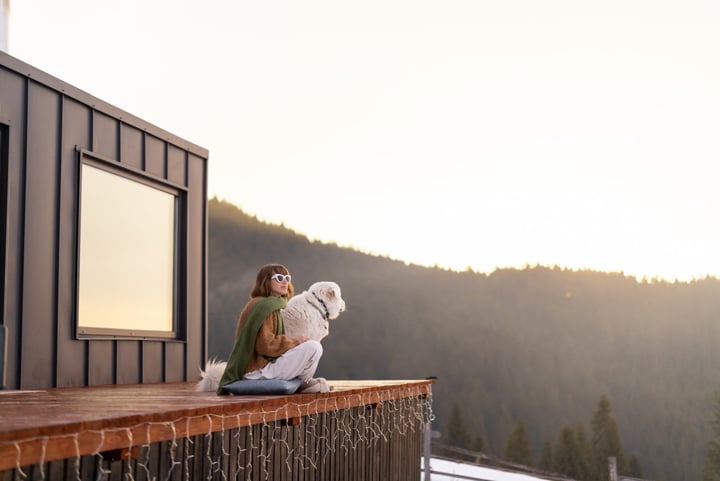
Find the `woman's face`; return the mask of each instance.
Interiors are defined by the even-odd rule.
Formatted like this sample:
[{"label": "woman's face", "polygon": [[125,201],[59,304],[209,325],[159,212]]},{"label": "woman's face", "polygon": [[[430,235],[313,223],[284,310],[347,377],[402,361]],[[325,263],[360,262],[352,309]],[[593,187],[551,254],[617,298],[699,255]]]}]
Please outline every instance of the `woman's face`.
[{"label": "woman's face", "polygon": [[286,275],[276,273],[271,276],[270,286],[271,294],[275,296],[285,296],[288,292],[288,288],[291,278],[290,274]]}]

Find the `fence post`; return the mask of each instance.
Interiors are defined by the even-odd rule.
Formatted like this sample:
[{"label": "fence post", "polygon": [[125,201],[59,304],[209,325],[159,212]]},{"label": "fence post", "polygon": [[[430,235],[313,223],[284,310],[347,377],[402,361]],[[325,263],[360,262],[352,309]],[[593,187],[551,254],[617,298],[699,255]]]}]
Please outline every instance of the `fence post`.
[{"label": "fence post", "polygon": [[442,435],[439,431],[433,431],[431,428],[431,423],[427,422],[425,426],[423,453],[424,467],[424,481],[431,481],[431,469],[430,465],[431,451],[431,440],[438,438]]},{"label": "fence post", "polygon": [[617,481],[617,465],[616,458],[614,457],[610,457],[608,458],[609,466],[609,480],[612,481]]}]

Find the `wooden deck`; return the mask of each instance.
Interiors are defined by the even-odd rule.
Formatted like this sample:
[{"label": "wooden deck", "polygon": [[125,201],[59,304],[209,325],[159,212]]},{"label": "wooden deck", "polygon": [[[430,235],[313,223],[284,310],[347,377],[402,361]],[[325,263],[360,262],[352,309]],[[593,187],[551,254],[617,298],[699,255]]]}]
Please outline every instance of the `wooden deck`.
[{"label": "wooden deck", "polygon": [[0,471],[56,460],[95,454],[126,452],[131,456],[132,447],[263,423],[299,423],[302,417],[363,406],[382,407],[383,403],[400,399],[430,396],[432,380],[394,380],[390,381],[330,381],[331,393],[278,396],[219,396],[195,391],[195,383],[173,383],[64,388],[30,391],[0,391]]}]

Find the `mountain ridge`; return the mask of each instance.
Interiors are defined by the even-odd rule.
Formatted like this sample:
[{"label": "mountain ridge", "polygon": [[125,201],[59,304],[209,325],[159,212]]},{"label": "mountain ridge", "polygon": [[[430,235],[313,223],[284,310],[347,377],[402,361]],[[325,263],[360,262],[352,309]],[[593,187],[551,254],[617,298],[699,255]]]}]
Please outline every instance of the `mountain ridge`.
[{"label": "mountain ridge", "polygon": [[586,423],[599,397],[604,394],[611,399],[627,454],[637,454],[647,474],[655,479],[697,479],[701,469],[720,360],[713,354],[720,338],[716,320],[720,310],[719,281],[714,278],[684,282],[643,282],[621,273],[606,273],[537,266],[520,269],[499,269],[490,274],[430,268],[314,241],[282,226],[262,223],[231,204],[213,199],[209,203],[209,355],[224,358],[229,350],[237,314],[245,303],[257,269],[266,262],[280,262],[290,267],[297,293],[319,279],[339,282],[349,310],[332,323],[318,374],[333,379],[382,379],[439,377],[433,389],[438,428],[445,429],[452,403],[459,402],[467,416],[468,431],[486,435],[490,449],[498,455],[515,422],[525,423],[535,454],[567,424]]}]

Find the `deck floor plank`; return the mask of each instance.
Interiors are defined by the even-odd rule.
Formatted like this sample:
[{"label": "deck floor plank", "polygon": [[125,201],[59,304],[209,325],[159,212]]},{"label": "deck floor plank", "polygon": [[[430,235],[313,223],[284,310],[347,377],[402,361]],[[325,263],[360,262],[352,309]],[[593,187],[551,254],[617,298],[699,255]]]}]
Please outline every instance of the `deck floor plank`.
[{"label": "deck floor plank", "polygon": [[405,380],[379,381],[344,381],[328,381],[333,391],[325,394],[300,394],[277,396],[223,396],[195,391],[196,383],[188,382],[80,387],[25,391],[0,391],[0,471],[19,466],[148,443],[261,423],[269,420],[298,418],[306,415],[374,404],[415,395],[429,395],[432,381]]}]

